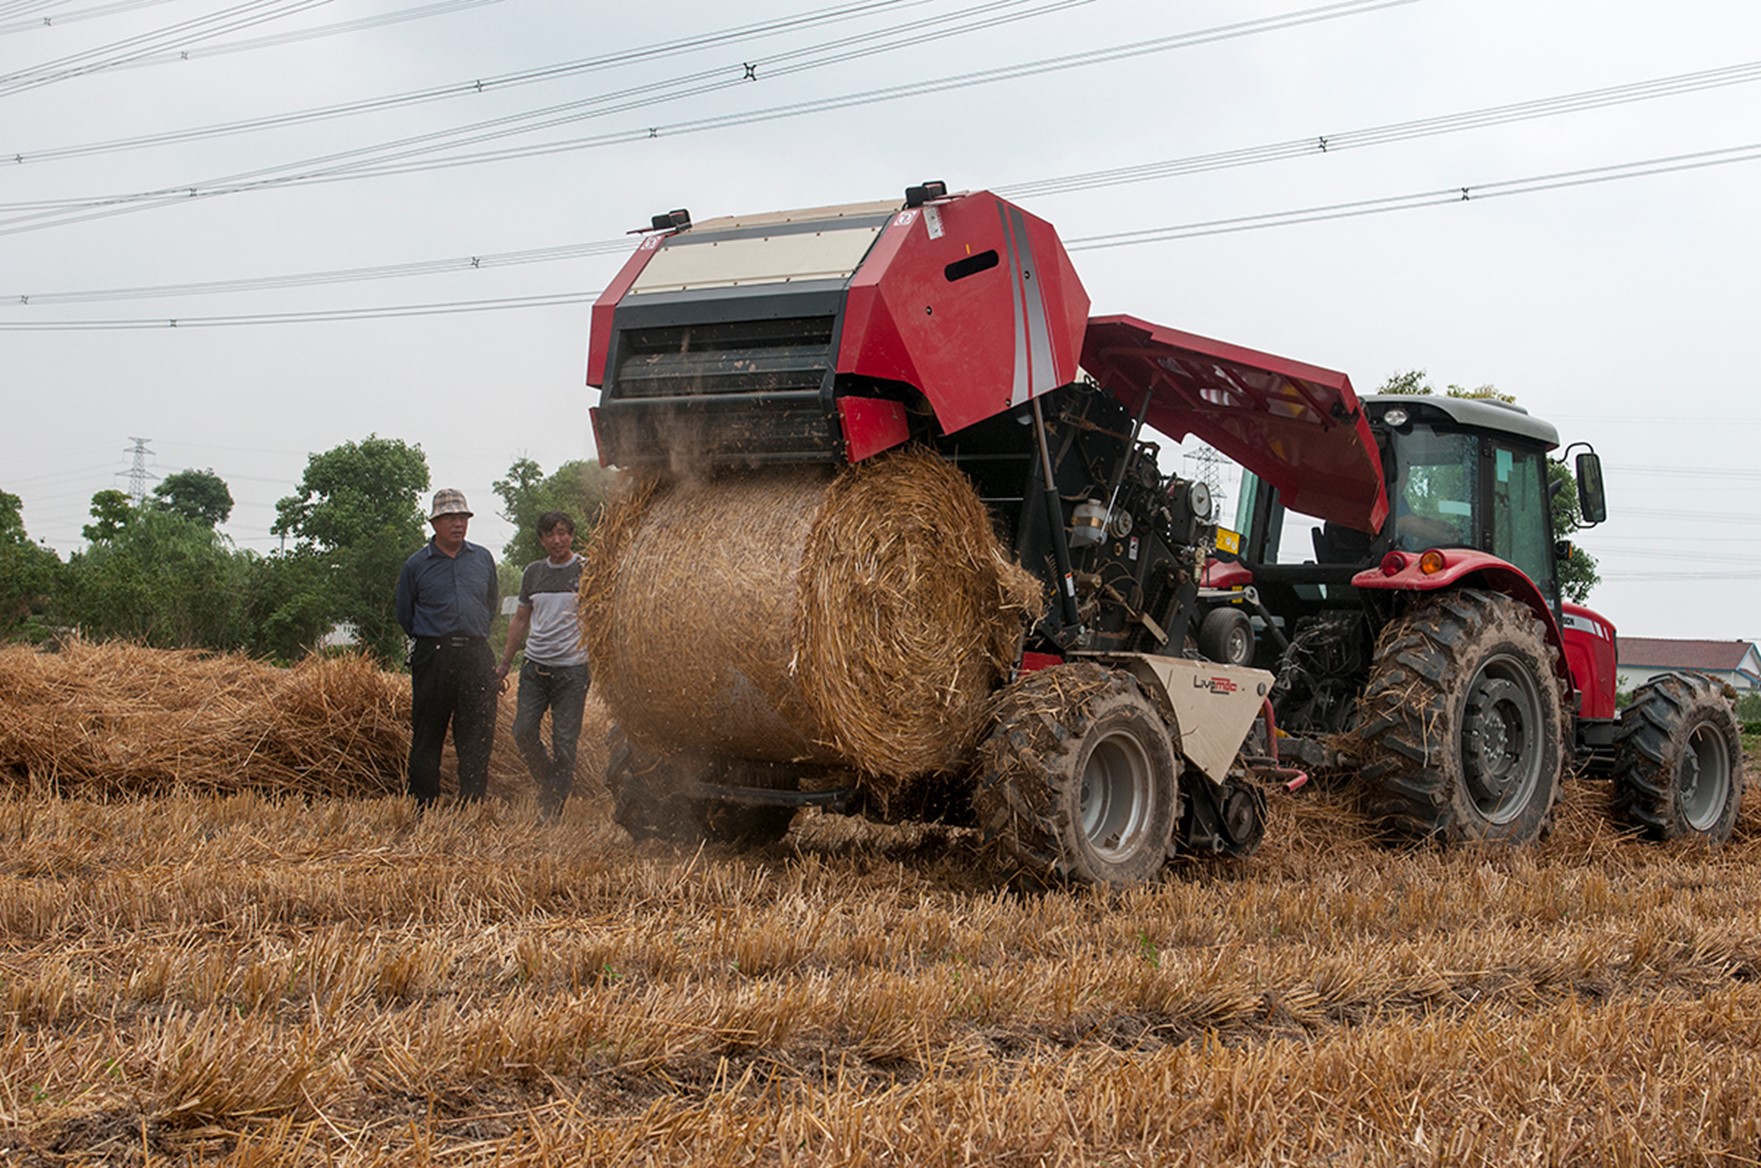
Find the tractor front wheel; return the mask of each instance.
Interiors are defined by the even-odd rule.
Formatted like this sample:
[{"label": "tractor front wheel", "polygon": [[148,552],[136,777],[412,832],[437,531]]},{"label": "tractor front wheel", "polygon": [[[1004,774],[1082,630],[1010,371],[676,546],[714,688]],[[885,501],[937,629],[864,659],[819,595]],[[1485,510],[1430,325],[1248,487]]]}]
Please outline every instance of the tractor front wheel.
[{"label": "tractor front wheel", "polygon": [[1617,815],[1655,841],[1697,836],[1715,844],[1728,840],[1738,815],[1744,784],[1741,739],[1734,713],[1720,683],[1700,675],[1672,674],[1656,678],[1639,687],[1621,714],[1616,734],[1614,777]]},{"label": "tractor front wheel", "polygon": [[1128,674],[1090,664],[1073,664],[1032,672],[1010,685],[1000,697],[995,728],[980,749],[980,780],[973,796],[974,811],[985,834],[1011,862],[1044,878],[1123,888],[1155,878],[1168,859],[1179,814],[1178,759],[1170,733],[1160,713]]},{"label": "tractor front wheel", "polygon": [[1396,836],[1431,838],[1445,844],[1483,842],[1516,845],[1534,840],[1546,829],[1560,787],[1566,724],[1554,653],[1538,620],[1525,605],[1503,594],[1464,588],[1426,599],[1382,631],[1360,705],[1358,731],[1366,759],[1362,777],[1371,785],[1370,804],[1383,825]]}]

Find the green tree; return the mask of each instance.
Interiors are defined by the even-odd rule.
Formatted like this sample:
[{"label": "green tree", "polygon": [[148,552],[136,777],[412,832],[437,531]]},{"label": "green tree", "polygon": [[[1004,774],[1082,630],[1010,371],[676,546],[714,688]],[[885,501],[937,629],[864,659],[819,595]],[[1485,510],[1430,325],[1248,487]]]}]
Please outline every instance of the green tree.
[{"label": "green tree", "polygon": [[227,484],[211,468],[202,470],[188,469],[167,476],[154,489],[156,504],[211,528],[225,522],[232,512],[234,501]]},{"label": "green tree", "polygon": [[22,499],[10,493],[0,490],[0,636],[12,636],[21,629],[28,629],[32,621],[46,609],[50,594],[54,591],[63,564],[53,550],[30,540],[22,516]]},{"label": "green tree", "polygon": [[247,590],[251,628],[250,653],[290,665],[311,650],[336,623],[337,602],[333,594],[331,560],[326,555],[298,548],[264,557],[253,557]]},{"label": "green tree", "polygon": [[[1563,540],[1582,526],[1575,476],[1565,462],[1548,461],[1548,473],[1552,521],[1555,536]],[[1570,556],[1557,564],[1562,597],[1582,604],[1600,579],[1596,558],[1574,542]],[[1435,393],[1424,370],[1409,370],[1395,373],[1378,389],[1377,393],[1422,396]],[[1495,385],[1485,384],[1471,389],[1452,384],[1447,387],[1446,395],[1454,398],[1485,399],[1514,403],[1517,396],[1498,390]]]},{"label": "green tree", "polygon": [[514,534],[503,546],[504,559],[517,567],[546,556],[537,536],[537,520],[545,511],[558,510],[570,515],[576,525],[577,537],[584,538],[597,518],[615,473],[593,460],[566,461],[547,477],[538,463],[528,458],[520,458],[511,465],[507,475],[492,486],[503,502],[502,517],[514,525]]},{"label": "green tree", "polygon": [[280,605],[264,616],[288,632],[307,628],[323,613],[329,622],[352,623],[361,644],[389,665],[402,659],[406,639],[395,618],[394,591],[403,562],[423,541],[424,521],[419,499],[431,480],[421,447],[372,435],[309,457],[305,472],[293,494],[278,501],[274,534],[295,537],[294,555],[315,557],[322,567],[288,561],[290,589]]},{"label": "green tree", "polygon": [[135,510],[126,494],[117,489],[105,489],[92,495],[90,511],[94,521],[82,528],[82,536],[92,544],[108,542],[127,526],[134,516]]},{"label": "green tree", "polygon": [[252,636],[247,603],[251,556],[237,551],[211,528],[166,509],[151,507],[134,511],[127,522],[70,559],[54,604],[55,616],[95,638],[126,638],[162,648],[191,647],[225,650],[246,649]]},{"label": "green tree", "polygon": [[[1425,370],[1408,370],[1393,374],[1374,392],[1386,394],[1422,396],[1435,394]],[[1451,383],[1446,387],[1444,396],[1465,399],[1489,399],[1512,403],[1516,401],[1515,395],[1498,390],[1496,386],[1488,383],[1472,388]]]}]

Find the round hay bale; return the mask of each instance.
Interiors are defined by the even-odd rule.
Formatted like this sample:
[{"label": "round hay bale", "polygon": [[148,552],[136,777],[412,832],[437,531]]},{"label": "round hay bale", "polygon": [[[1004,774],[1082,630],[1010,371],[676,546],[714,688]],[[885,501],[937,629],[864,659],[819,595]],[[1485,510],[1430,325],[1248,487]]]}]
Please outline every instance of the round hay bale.
[{"label": "round hay bale", "polygon": [[957,766],[982,729],[988,695],[1016,660],[1025,626],[1041,605],[1041,584],[1005,554],[969,479],[931,452],[901,451],[832,473],[802,468],[725,475],[708,482],[644,480],[613,501],[593,533],[580,604],[596,688],[632,739],[651,752],[850,766],[869,778],[899,781]]}]

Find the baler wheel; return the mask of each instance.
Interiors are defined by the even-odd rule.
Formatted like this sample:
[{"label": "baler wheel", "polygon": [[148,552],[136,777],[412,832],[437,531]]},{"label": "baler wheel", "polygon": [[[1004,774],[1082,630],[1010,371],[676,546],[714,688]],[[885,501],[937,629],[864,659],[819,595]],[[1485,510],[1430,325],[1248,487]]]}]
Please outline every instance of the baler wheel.
[{"label": "baler wheel", "polygon": [[1699,674],[1666,674],[1641,685],[1622,712],[1616,733],[1614,777],[1616,813],[1626,824],[1659,841],[1695,836],[1717,844],[1728,840],[1738,816],[1744,785],[1741,739],[1734,713],[1720,683]]},{"label": "baler wheel", "polygon": [[705,841],[743,847],[760,847],[777,842],[787,833],[796,808],[771,806],[747,806],[698,797],[691,793],[692,782],[673,765],[649,757],[632,745],[620,726],[614,725],[606,735],[609,749],[606,781],[613,798],[613,819],[636,840],[658,839],[687,844]]},{"label": "baler wheel", "polygon": [[1135,681],[1123,672],[1082,662],[1028,673],[1003,691],[994,728],[980,750],[980,780],[973,797],[974,812],[985,835],[1009,862],[1043,878],[1123,888],[1154,878],[1168,860],[1179,815],[1179,761],[1166,722]]},{"label": "baler wheel", "polygon": [[1382,631],[1360,705],[1357,731],[1366,761],[1362,771],[1373,812],[1391,835],[1408,838],[1428,838],[1447,845],[1477,842],[1518,845],[1537,839],[1549,824],[1560,786],[1567,723],[1553,651],[1538,620],[1526,606],[1503,594],[1462,587],[1422,601]]}]

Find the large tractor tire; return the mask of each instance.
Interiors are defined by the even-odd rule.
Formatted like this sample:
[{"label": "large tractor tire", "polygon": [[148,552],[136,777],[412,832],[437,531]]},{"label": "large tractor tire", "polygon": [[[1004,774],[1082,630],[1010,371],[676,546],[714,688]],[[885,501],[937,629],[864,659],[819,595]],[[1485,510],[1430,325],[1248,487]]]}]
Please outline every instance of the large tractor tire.
[{"label": "large tractor tire", "polygon": [[1695,836],[1717,844],[1729,839],[1739,812],[1744,784],[1740,730],[1722,684],[1701,675],[1669,674],[1640,685],[1621,715],[1616,734],[1614,778],[1617,815],[1651,839],[1660,841]]},{"label": "large tractor tire", "polygon": [[1090,664],[1073,664],[1032,672],[1005,688],[999,700],[995,727],[980,749],[980,780],[973,796],[974,813],[987,839],[999,847],[1007,861],[1042,878],[1121,888],[1152,880],[1168,861],[1179,819],[1179,759],[1169,729],[1159,711],[1127,673]]},{"label": "large tractor tire", "polygon": [[1381,632],[1360,706],[1357,730],[1366,760],[1362,771],[1372,810],[1389,833],[1402,838],[1428,838],[1447,845],[1479,842],[1518,845],[1537,839],[1547,827],[1559,793],[1566,736],[1566,719],[1553,651],[1538,620],[1526,606],[1503,594],[1463,588],[1424,600]]},{"label": "large tractor tire", "polygon": [[688,778],[672,764],[646,756],[630,743],[621,727],[614,725],[606,735],[609,749],[606,779],[613,798],[613,819],[636,840],[657,839],[689,844],[704,841],[744,847],[759,847],[778,842],[787,833],[796,808],[740,805],[693,796]]}]

